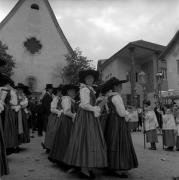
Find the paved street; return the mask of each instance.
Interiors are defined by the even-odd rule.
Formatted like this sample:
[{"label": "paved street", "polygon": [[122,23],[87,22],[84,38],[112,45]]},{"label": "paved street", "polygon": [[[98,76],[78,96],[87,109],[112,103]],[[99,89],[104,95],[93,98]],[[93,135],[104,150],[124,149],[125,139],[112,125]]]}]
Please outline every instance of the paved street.
[{"label": "paved street", "polygon": [[[31,139],[31,143],[26,145],[22,146],[23,150],[18,154],[14,154],[8,157],[10,168],[10,175],[4,177],[3,180],[57,180],[78,179],[76,176],[68,175],[65,172],[55,165],[48,161],[46,153],[42,149],[40,145],[41,140],[42,139],[36,136],[34,139]],[[141,179],[148,180],[170,180],[174,177],[179,176],[179,152],[173,151],[175,152],[167,152],[162,150],[161,136],[160,139],[160,143],[157,145],[159,150],[155,151],[149,151],[148,149],[144,150],[143,147],[143,134],[136,132],[138,133],[132,133],[133,140],[137,154],[139,162],[139,168],[134,170],[130,171],[130,178],[128,179],[137,180]],[[102,179],[107,180],[118,179],[113,177],[104,177],[100,170],[97,174],[96,179]]]}]

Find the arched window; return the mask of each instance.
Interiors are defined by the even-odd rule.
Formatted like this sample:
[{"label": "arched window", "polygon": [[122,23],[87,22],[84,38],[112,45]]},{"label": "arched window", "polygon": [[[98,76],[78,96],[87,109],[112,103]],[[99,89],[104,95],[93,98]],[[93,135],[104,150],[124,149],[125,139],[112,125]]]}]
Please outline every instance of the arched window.
[{"label": "arched window", "polygon": [[39,6],[36,4],[32,4],[31,7],[31,9],[38,10],[39,10]]}]

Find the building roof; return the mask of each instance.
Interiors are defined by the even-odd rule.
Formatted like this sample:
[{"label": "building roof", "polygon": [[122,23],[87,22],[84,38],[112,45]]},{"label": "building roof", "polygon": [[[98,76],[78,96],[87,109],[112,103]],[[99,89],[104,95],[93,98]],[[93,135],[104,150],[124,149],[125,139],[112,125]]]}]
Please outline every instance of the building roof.
[{"label": "building roof", "polygon": [[124,50],[129,49],[133,47],[146,50],[151,52],[155,52],[160,54],[163,50],[164,52],[165,46],[149,42],[142,40],[136,40],[138,41],[134,41],[129,43],[121,49],[116,53],[113,55],[103,63],[102,62],[101,66],[104,67],[115,59],[115,57],[119,56]]},{"label": "building roof", "polygon": [[166,47],[166,48],[161,54],[159,58],[164,60],[166,55],[167,55],[170,50],[177,41],[179,38],[179,31],[177,31],[173,38],[171,40]]},{"label": "building roof", "polygon": [[[58,22],[54,13],[48,0],[43,0],[47,7],[49,11],[50,15],[57,30],[59,34],[66,46],[70,54],[71,53],[72,55],[73,51],[73,50],[65,36]],[[10,19],[15,15],[18,10],[26,0],[19,0],[14,7],[10,12],[4,19],[0,24],[0,30],[4,27],[5,23],[6,25]]]}]

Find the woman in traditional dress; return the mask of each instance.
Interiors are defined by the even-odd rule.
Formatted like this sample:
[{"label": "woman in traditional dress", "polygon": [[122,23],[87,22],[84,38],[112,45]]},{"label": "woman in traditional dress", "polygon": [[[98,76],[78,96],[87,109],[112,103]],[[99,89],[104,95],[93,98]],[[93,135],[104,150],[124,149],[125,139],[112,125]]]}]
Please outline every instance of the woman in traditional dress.
[{"label": "woman in traditional dress", "polygon": [[47,153],[49,153],[52,147],[55,135],[60,123],[60,117],[63,110],[62,111],[61,99],[62,95],[61,90],[62,92],[62,87],[61,85],[57,88],[55,88],[53,94],[54,94],[53,101],[51,103],[51,113],[48,118],[48,120],[47,131],[46,131],[44,144],[46,149],[47,149]]},{"label": "woman in traditional dress", "polygon": [[13,88],[14,84],[13,83],[4,85],[3,91],[6,91],[6,96],[4,100],[5,105],[4,116],[3,115],[4,121],[4,137],[5,143],[7,150],[8,154],[14,152],[14,149],[18,147],[18,136],[17,123],[16,119],[15,112],[12,107],[12,97],[14,90]]},{"label": "woman in traditional dress", "polygon": [[62,162],[66,152],[67,146],[68,146],[71,133],[71,130],[76,113],[75,110],[75,100],[76,92],[78,88],[77,86],[70,84],[63,86],[62,91],[63,96],[62,99],[62,103],[61,101],[63,111],[60,117],[60,123],[56,131],[51,151],[49,157],[50,160],[58,162]]},{"label": "woman in traditional dress", "polygon": [[108,168],[112,174],[122,178],[128,178],[127,171],[138,167],[138,162],[136,154],[134,149],[130,132],[125,119],[128,113],[126,112],[123,101],[121,95],[122,87],[122,83],[128,82],[126,81],[121,81],[114,77],[112,78],[106,82],[104,86],[107,92],[108,100],[109,113],[107,121],[106,126],[105,132],[104,132],[107,145]]},{"label": "woman in traditional dress", "polygon": [[147,143],[150,143],[151,145],[152,146],[148,149],[151,150],[156,150],[156,144],[158,141],[157,131],[158,123],[155,112],[154,111],[152,106],[151,108],[151,102],[149,101],[145,101],[144,104],[145,113],[144,122],[144,129],[146,132],[146,137]]},{"label": "woman in traditional dress", "polygon": [[106,146],[102,131],[100,121],[96,118],[100,116],[100,110],[99,106],[95,106],[96,101],[95,92],[92,86],[94,82],[98,80],[99,72],[94,70],[83,70],[85,71],[80,71],[79,75],[80,83],[81,83],[80,90],[80,102],[79,109],[76,116],[72,129],[70,141],[64,159],[64,163],[73,166],[77,167],[81,167],[81,175],[86,178],[93,177],[92,168],[102,168],[107,167]]},{"label": "woman in traditional dress", "polygon": [[165,114],[162,115],[163,123],[162,130],[163,128],[163,142],[164,146],[168,147],[164,150],[170,151],[173,151],[175,144],[176,146],[175,139],[175,134],[176,126],[174,116],[172,112],[172,107],[170,105],[166,105],[165,108]]},{"label": "woman in traditional dress", "polygon": [[3,129],[2,124],[2,120],[1,116],[3,111],[4,111],[5,107],[5,101],[4,103],[7,94],[6,90],[8,89],[3,90],[5,85],[9,84],[13,85],[13,81],[8,77],[7,76],[0,73],[0,80],[1,78],[0,87],[0,180],[3,175],[7,175],[9,172],[9,171],[6,155],[6,149],[4,139]]},{"label": "woman in traditional dress", "polygon": [[26,107],[27,109],[28,104],[28,100],[25,94],[26,88],[27,88],[24,84],[20,83],[16,86],[17,91],[18,103],[19,107],[20,105],[20,110],[18,112],[18,119],[19,135],[19,143],[21,144],[25,143],[29,143],[30,141],[30,136],[28,120],[27,115],[28,113]]}]

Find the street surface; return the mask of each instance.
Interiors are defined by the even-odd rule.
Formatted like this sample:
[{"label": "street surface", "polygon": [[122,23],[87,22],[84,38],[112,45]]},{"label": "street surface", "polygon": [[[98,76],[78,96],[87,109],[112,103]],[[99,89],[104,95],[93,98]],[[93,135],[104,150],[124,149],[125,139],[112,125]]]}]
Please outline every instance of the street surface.
[{"label": "street surface", "polygon": [[[22,145],[23,150],[19,153],[8,156],[8,158],[10,169],[10,173],[8,176],[4,176],[2,180],[62,180],[79,179],[76,175],[68,175],[65,171],[61,169],[56,165],[48,161],[47,155],[41,147],[40,143],[42,138],[40,138],[35,134],[35,138],[31,139],[31,144]],[[143,134],[139,132],[133,132],[132,135],[133,141],[138,158],[139,162],[139,168],[129,171],[129,179],[134,180],[171,180],[175,177],[179,177],[179,152],[176,151],[172,152],[167,152],[162,149],[162,145],[161,136],[159,136],[159,142],[157,145],[157,151],[151,151],[147,149],[148,147],[144,150],[143,145]],[[98,180],[105,180],[120,179],[113,177],[107,177],[103,175],[101,171],[97,171],[96,178]]]}]

